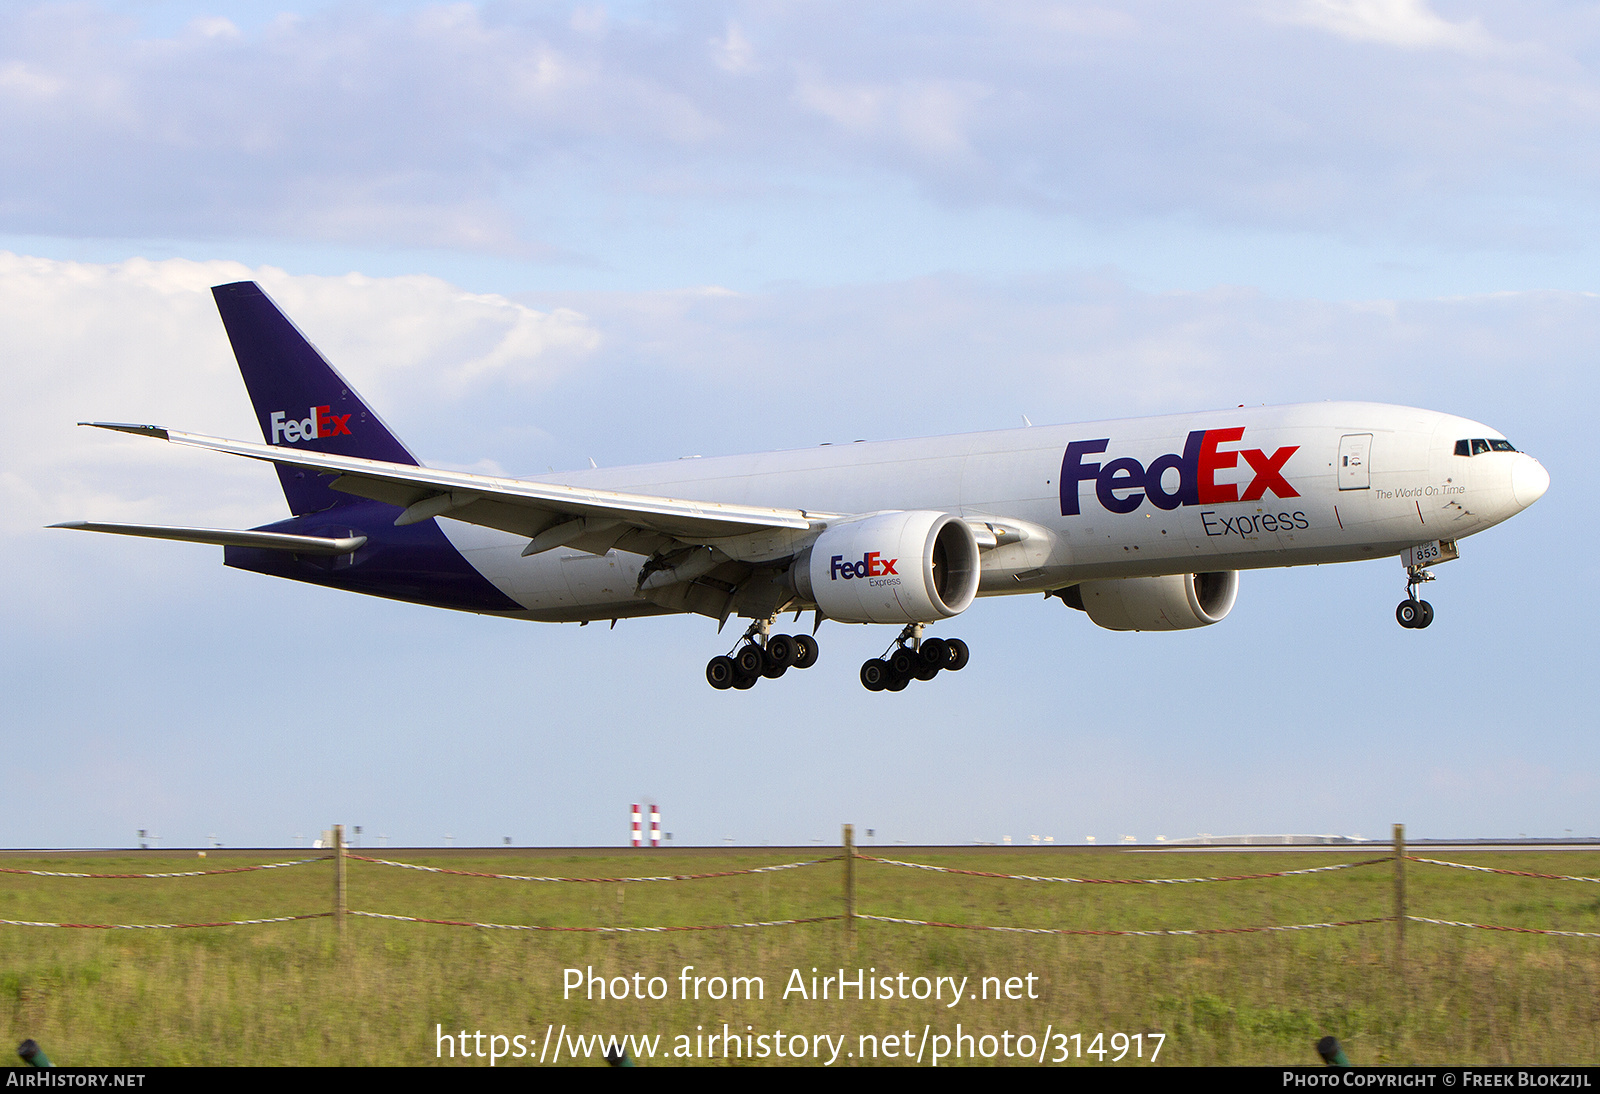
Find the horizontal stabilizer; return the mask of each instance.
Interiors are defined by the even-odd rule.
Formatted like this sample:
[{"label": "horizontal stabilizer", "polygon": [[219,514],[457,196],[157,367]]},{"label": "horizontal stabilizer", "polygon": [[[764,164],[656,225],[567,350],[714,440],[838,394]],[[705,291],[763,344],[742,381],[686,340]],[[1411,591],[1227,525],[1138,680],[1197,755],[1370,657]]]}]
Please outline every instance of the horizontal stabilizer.
[{"label": "horizontal stabilizer", "polygon": [[63,528],[197,543],[288,551],[301,554],[333,556],[352,553],[367,542],[366,536],[334,538],[245,530],[211,529],[82,522],[67,522],[49,526],[53,528]]}]

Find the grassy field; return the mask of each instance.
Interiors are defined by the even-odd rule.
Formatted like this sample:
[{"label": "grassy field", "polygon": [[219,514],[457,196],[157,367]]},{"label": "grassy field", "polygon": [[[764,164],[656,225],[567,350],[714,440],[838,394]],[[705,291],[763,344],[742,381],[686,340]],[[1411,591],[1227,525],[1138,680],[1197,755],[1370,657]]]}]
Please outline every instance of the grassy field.
[{"label": "grassy field", "polygon": [[[1121,1066],[1146,1064],[1161,1033],[1159,1064],[1316,1064],[1315,1040],[1333,1033],[1356,1064],[1592,1064],[1600,1059],[1600,941],[1408,924],[1404,963],[1396,963],[1393,923],[1299,932],[1178,937],[1037,936],[860,922],[852,942],[841,923],[666,934],[531,933],[351,918],[341,939],[328,918],[259,926],[160,931],[100,931],[0,925],[0,1040],[37,1039],[59,1064],[454,1064],[437,1032],[521,1036],[525,1057],[500,1059],[500,1067],[531,1063],[560,1036],[659,1035],[654,1063],[814,1063],[839,1047],[835,1065],[906,1062],[900,1054],[955,1052],[959,1022],[963,1063],[1019,1063],[1018,1047],[1078,1065],[1103,1062],[1089,1050],[1128,1046]],[[1233,927],[1380,918],[1394,911],[1391,864],[1292,878],[1199,885],[1058,885],[947,875],[858,862],[858,911],[954,923],[1109,930]],[[837,915],[842,907],[842,864],[684,883],[555,885],[444,876],[350,862],[349,908],[438,919],[562,926],[692,925]],[[227,921],[329,910],[334,870],[325,861],[283,870],[171,880],[73,880],[0,873],[0,919],[92,923]],[[1424,917],[1600,933],[1600,885],[1496,876],[1408,864],[1408,912]],[[1376,857],[1370,852],[1140,854],[1103,850],[900,849],[914,860],[983,871],[1100,877],[1170,877],[1268,872]],[[408,861],[503,873],[581,876],[708,872],[790,861],[829,852],[681,850],[404,855]],[[966,995],[1001,994],[1012,977],[1014,998],[928,999],[811,999],[784,988],[843,970],[875,977],[966,979]],[[3,867],[99,872],[186,870],[302,857],[293,851],[196,859],[191,851],[0,858]],[[1546,873],[1600,875],[1600,852],[1447,854],[1452,860]],[[657,988],[664,999],[562,997],[568,968]],[[681,998],[685,965],[695,977],[762,977],[764,998],[734,999]],[[726,1026],[757,1059],[722,1058],[733,1046],[705,1041]],[[488,1036],[466,1047],[488,1054]]]}]

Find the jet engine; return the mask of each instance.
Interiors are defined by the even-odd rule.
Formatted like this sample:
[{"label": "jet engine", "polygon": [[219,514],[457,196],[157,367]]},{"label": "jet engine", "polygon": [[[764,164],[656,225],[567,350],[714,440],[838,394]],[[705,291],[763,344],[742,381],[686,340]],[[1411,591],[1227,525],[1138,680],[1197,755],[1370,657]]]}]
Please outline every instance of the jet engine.
[{"label": "jet engine", "polygon": [[791,579],[799,596],[816,604],[827,617],[842,622],[873,623],[925,623],[955,616],[969,607],[977,592],[981,566],[975,532],[959,516],[933,511],[898,511],[878,514],[830,526],[793,565]]},{"label": "jet engine", "polygon": [[1059,591],[1057,595],[1070,606],[1086,612],[1095,624],[1106,629],[1146,631],[1191,629],[1220,622],[1235,604],[1238,588],[1237,571],[1218,572],[1090,581]]}]

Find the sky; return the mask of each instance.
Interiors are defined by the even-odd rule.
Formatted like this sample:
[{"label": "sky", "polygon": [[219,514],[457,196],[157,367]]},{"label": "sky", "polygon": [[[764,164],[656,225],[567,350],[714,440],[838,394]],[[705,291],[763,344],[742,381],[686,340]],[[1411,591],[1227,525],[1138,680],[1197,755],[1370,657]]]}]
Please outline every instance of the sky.
[{"label": "sky", "polygon": [[[0,28],[0,545],[7,564],[0,647],[9,774],[0,802],[0,847],[131,846],[142,828],[165,846],[292,846],[338,821],[392,845],[623,845],[631,802],[655,799],[676,844],[832,844],[847,821],[879,844],[1286,833],[1455,837],[1599,835],[1600,760],[1591,695],[1597,521],[1580,501],[1600,348],[1600,15],[1591,4],[1396,0],[1223,0],[1217,3],[228,3],[109,0],[12,4]],[[1174,634],[1116,634],[1037,596],[985,599],[942,629],[973,647],[970,667],[895,695],[865,693],[855,670],[891,642],[894,628],[823,624],[819,665],[741,693],[707,688],[703,663],[738,637],[694,616],[585,627],[512,622],[364,598],[224,569],[218,548],[46,530],[66,519],[247,527],[285,515],[269,468],[75,427],[82,420],[142,421],[251,440],[258,431],[207,287],[257,279],[427,464],[516,475],[708,455],[1258,404],[1352,398],[1420,406],[1487,421],[1551,470],[1551,491],[1524,515],[1467,541],[1426,592],[1437,618],[1425,633],[1394,625],[1405,577],[1398,561],[1245,572],[1236,609],[1218,626]]]}]

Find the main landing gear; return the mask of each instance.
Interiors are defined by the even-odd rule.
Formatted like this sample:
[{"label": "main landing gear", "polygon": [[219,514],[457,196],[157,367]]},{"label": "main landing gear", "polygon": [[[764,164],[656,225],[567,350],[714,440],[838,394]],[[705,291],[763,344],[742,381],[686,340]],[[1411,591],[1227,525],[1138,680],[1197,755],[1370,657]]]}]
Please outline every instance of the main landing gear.
[{"label": "main landing gear", "polygon": [[777,679],[791,668],[804,669],[816,664],[819,653],[818,643],[810,635],[769,635],[771,619],[753,623],[731,654],[712,658],[706,666],[706,680],[717,690],[752,688],[760,678]]},{"label": "main landing gear", "polygon": [[967,664],[970,656],[966,643],[959,639],[922,638],[923,624],[911,624],[904,629],[885,658],[869,660],[862,665],[860,672],[861,684],[869,691],[901,691],[913,680],[931,680],[942,670],[958,671]]},{"label": "main landing gear", "polygon": [[1418,599],[1415,590],[1417,585],[1434,580],[1434,576],[1424,568],[1418,567],[1408,569],[1407,596],[1396,608],[1396,620],[1405,629],[1423,629],[1430,625],[1434,617],[1433,607],[1426,601]]}]

